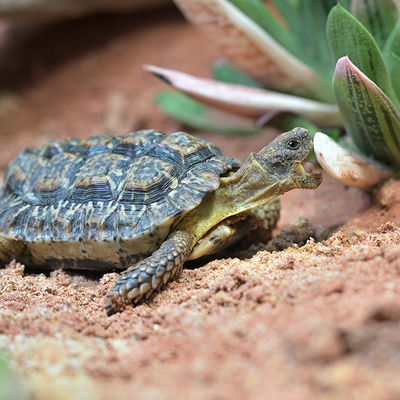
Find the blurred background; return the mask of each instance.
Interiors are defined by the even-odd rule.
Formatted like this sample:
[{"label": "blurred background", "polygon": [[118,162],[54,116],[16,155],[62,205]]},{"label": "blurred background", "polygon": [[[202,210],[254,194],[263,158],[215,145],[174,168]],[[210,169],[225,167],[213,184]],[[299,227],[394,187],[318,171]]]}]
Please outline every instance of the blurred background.
[{"label": "blurred background", "polygon": [[[220,56],[218,50],[193,27],[184,18],[170,0],[90,1],[33,1],[0,2],[0,169],[2,174],[11,159],[24,147],[37,146],[51,139],[74,136],[82,138],[101,133],[112,132],[124,134],[138,129],[155,128],[168,133],[186,128],[162,113],[153,103],[154,95],[167,86],[142,68],[143,64],[153,64],[202,76],[207,76],[212,62]],[[249,138],[232,138],[202,133],[203,137],[212,141],[222,148],[224,153],[244,159],[250,151],[258,151],[278,132],[269,128],[265,133]]]}]

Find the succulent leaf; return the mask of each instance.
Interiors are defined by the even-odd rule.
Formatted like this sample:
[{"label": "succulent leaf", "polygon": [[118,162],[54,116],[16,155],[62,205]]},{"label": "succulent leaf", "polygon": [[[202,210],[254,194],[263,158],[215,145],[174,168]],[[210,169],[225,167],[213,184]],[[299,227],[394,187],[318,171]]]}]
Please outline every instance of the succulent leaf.
[{"label": "succulent leaf", "polygon": [[385,58],[388,69],[389,74],[393,88],[396,94],[398,99],[400,99],[400,57],[396,54],[395,54],[391,52],[387,54],[385,54]]},{"label": "succulent leaf", "polygon": [[398,56],[400,56],[400,18],[393,28],[390,34],[387,39],[383,48],[383,52],[386,53],[392,52]]},{"label": "succulent leaf", "polygon": [[322,168],[332,177],[336,180],[346,185],[359,188],[367,189],[373,186],[379,182],[388,178],[394,175],[392,171],[386,167],[377,163],[341,146],[328,136],[320,132],[316,132],[314,139],[314,150],[318,161]]},{"label": "succulent leaf", "polygon": [[[286,25],[292,29],[292,31],[298,34],[301,30],[303,25],[301,21],[298,17],[299,12],[298,7],[298,1],[284,0],[272,0],[273,6],[279,14],[279,18],[283,19]],[[266,2],[266,7],[271,7],[270,2]]]},{"label": "succulent leaf", "polygon": [[390,166],[400,166],[400,115],[395,106],[382,90],[364,74],[346,57],[342,57],[337,63],[333,83],[339,107],[347,133],[351,136],[355,144],[364,154]]},{"label": "succulent leaf", "polygon": [[279,23],[277,19],[272,14],[264,4],[259,0],[228,0],[248,17],[262,28],[275,40],[294,54],[299,53],[299,48],[296,44],[301,46],[301,42],[298,41],[298,38],[293,35],[288,28]]},{"label": "succulent leaf", "polygon": [[[387,176],[389,170],[379,165],[368,166],[370,157],[396,169],[400,167],[400,0],[340,0],[340,4],[335,5],[336,0],[272,0],[265,2],[260,0],[173,0],[187,18],[205,32],[233,62],[239,70],[225,63],[214,65],[213,74],[220,82],[195,77],[175,71],[150,66],[146,68],[174,87],[207,105],[258,120],[259,126],[274,114],[285,113],[282,125],[298,120],[315,132],[317,126],[336,127],[344,125],[355,146],[365,153],[367,158],[337,150],[332,146],[333,157],[328,157],[331,163],[337,162],[345,176],[337,179],[351,186],[365,187],[371,185],[371,180],[363,179],[366,173],[380,180]],[[205,115],[219,124],[218,117],[214,116],[215,109],[206,107],[193,116],[197,125]],[[164,109],[173,108],[179,113],[188,106],[174,106],[173,102],[180,103],[171,97],[164,104]],[[332,86],[328,80],[332,73],[332,60],[338,60]],[[352,164],[348,171],[338,158],[338,153]],[[347,179],[359,182],[352,185]],[[337,136],[338,131],[332,131],[332,136]],[[280,91],[274,93],[264,88]],[[354,167],[359,162],[361,170]],[[329,143],[323,151],[329,151]],[[334,105],[335,97],[339,108]]]},{"label": "succulent leaf", "polygon": [[145,68],[169,84],[193,98],[211,106],[249,117],[258,118],[270,111],[285,112],[290,112],[302,115],[318,125],[328,127],[341,125],[341,120],[338,109],[336,105],[329,104],[306,99],[300,97],[239,85],[234,85],[202,78],[198,78],[185,73],[148,65]]},{"label": "succulent leaf", "polygon": [[221,60],[220,61],[214,62],[212,66],[212,72],[215,79],[219,81],[227,83],[238,84],[262,89],[264,87],[260,83],[238,69],[234,67],[231,63]]},{"label": "succulent leaf", "polygon": [[299,10],[298,17],[302,25],[300,30],[298,33],[302,39],[303,45],[303,49],[306,49],[306,54],[317,62],[321,67],[321,71],[323,71],[331,77],[333,72],[333,64],[326,35],[321,33],[325,33],[327,17],[331,8],[338,3],[334,0],[324,0],[320,1],[310,0],[304,0],[299,2]]},{"label": "succulent leaf", "polygon": [[[261,0],[228,0],[233,4],[241,11],[268,33],[273,39],[304,63],[308,65],[320,73],[325,73],[327,72],[320,64],[314,54],[310,54],[310,50],[314,43],[308,46],[308,43],[301,40],[307,30],[303,29],[299,29],[299,31],[294,31],[291,25],[282,23],[273,15]],[[322,27],[323,32],[325,28],[325,23],[328,12],[326,12],[325,18],[318,22]],[[325,36],[318,35],[319,38],[326,41]],[[328,52],[328,61],[330,58],[329,49],[325,46]],[[312,26],[318,21],[313,20]],[[313,9],[316,8],[314,3]]]},{"label": "succulent leaf", "polygon": [[189,21],[196,25],[215,43],[220,46],[221,50],[241,69],[270,88],[276,89],[284,92],[296,94],[321,101],[334,103],[334,95],[330,83],[312,68],[297,58],[289,51],[280,45],[274,38],[231,3],[227,0],[173,0]]},{"label": "succulent leaf", "polygon": [[389,97],[396,107],[400,109],[400,103],[391,84],[388,71],[383,57],[375,41],[369,32],[364,28],[362,24],[341,6],[334,6],[328,16],[327,27],[327,34],[333,58],[337,60],[344,56],[348,56],[357,67],[370,79]]},{"label": "succulent leaf", "polygon": [[391,0],[353,0],[351,3],[351,14],[360,21],[365,28],[371,33],[379,47],[382,48],[385,44],[399,17],[399,13],[398,2]]},{"label": "succulent leaf", "polygon": [[157,93],[155,101],[158,107],[170,116],[181,123],[196,129],[214,132],[225,133],[231,135],[238,135],[242,136],[255,133],[261,130],[254,125],[253,120],[222,111],[213,109],[189,97],[182,93],[167,91]]}]

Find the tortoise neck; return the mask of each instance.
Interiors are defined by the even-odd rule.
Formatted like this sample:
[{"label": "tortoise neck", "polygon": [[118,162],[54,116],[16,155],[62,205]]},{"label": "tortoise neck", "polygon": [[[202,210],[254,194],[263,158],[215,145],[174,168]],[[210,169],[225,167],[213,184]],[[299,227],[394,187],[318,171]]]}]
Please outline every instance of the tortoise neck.
[{"label": "tortoise neck", "polygon": [[193,246],[211,229],[225,219],[243,212],[268,202],[282,194],[281,188],[282,182],[272,175],[267,174],[255,158],[253,154],[251,154],[241,168],[232,175],[228,177],[222,177],[220,180],[220,186],[216,191],[208,193],[197,207],[185,214],[176,224],[173,228],[173,231],[181,229],[191,233],[193,240]]},{"label": "tortoise neck", "polygon": [[285,181],[276,176],[267,172],[254,157],[254,153],[251,153],[241,168],[236,173],[229,177],[224,177],[220,179],[221,183],[219,189],[215,192],[221,200],[221,202],[228,202],[230,206],[226,212],[232,212],[231,215],[243,212],[266,203],[283,193],[280,188],[284,185]]}]

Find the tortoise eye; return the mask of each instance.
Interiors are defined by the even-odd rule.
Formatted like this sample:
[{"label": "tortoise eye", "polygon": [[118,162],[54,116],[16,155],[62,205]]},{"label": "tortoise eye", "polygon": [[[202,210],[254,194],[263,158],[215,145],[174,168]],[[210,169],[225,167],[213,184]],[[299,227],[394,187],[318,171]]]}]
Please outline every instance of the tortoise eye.
[{"label": "tortoise eye", "polygon": [[299,148],[300,146],[300,142],[296,140],[292,139],[293,140],[288,141],[286,145],[287,148],[291,150],[295,150]]}]

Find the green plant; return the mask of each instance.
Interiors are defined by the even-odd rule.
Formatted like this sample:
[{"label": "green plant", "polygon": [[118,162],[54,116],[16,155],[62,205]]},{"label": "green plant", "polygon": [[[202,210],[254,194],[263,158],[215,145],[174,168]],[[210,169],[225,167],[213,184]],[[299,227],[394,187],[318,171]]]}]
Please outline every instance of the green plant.
[{"label": "green plant", "polygon": [[[147,65],[148,69],[175,87],[203,104],[194,111],[191,103],[187,105],[184,97],[168,92],[161,93],[156,102],[164,111],[183,122],[197,128],[236,134],[225,123],[226,115],[220,116],[215,111],[210,119],[209,110],[204,105],[215,107],[247,118],[242,125],[249,133],[259,130],[258,118],[267,119],[279,113],[293,113],[304,117],[318,126],[331,127],[341,126],[341,119],[335,101],[335,96],[331,82],[334,67],[330,56],[325,33],[318,30],[325,24],[330,7],[336,3],[331,0],[323,7],[306,6],[306,2],[280,1],[275,2],[286,22],[277,22],[276,16],[258,0],[174,0],[189,20],[199,27],[216,45],[220,45],[223,52],[234,64],[219,61],[214,64],[212,70],[215,80],[196,78],[182,73]],[[307,19],[323,22],[317,25],[311,23],[316,33],[309,34],[300,21]],[[198,117],[200,111],[206,117],[202,119]],[[316,2],[307,1],[310,5]]]},{"label": "green plant", "polygon": [[20,381],[11,371],[6,360],[3,355],[0,355],[0,400],[22,400],[30,398],[26,387]]},{"label": "green plant", "polygon": [[[202,121],[207,121],[207,129],[237,134],[252,133],[257,130],[259,118],[266,121],[277,114],[295,114],[304,118],[305,124],[313,124],[320,128],[339,127],[344,126],[348,135],[352,140],[348,146],[359,152],[369,165],[369,157],[395,169],[400,165],[400,25],[398,0],[356,0],[340,1],[340,5],[334,0],[276,0],[267,2],[267,7],[261,0],[174,0],[187,18],[201,29],[216,43],[240,70],[226,63],[214,65],[213,76],[219,81],[197,78],[174,71],[148,66],[148,69],[194,99],[201,102],[202,114],[207,118],[201,119],[199,111],[185,113],[185,98],[181,96],[178,108],[175,94],[162,93],[157,101],[162,109],[189,125],[197,114],[195,128],[204,128]],[[225,124],[226,118],[221,118],[215,108],[246,116],[239,130]],[[323,158],[331,163],[341,162],[328,153]],[[351,184],[358,180],[354,178],[343,183]],[[374,168],[383,169],[378,165],[372,164]],[[369,182],[363,186],[370,186],[374,182]]]}]

